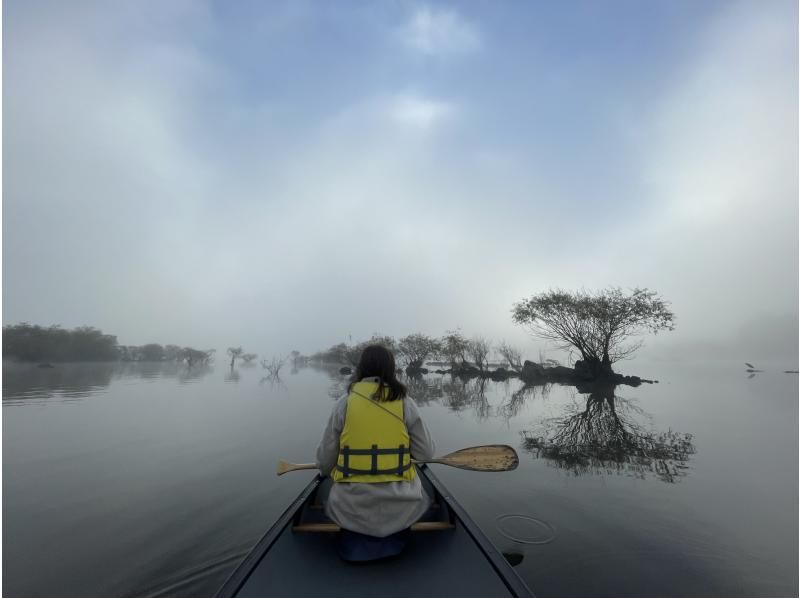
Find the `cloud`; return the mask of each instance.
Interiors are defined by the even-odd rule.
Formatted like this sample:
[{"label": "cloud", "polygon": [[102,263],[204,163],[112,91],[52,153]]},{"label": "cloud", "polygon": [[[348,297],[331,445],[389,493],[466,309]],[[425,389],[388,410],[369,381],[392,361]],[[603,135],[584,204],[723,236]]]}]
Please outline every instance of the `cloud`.
[{"label": "cloud", "polygon": [[427,98],[411,94],[402,94],[389,101],[387,105],[389,116],[400,125],[425,129],[429,129],[453,116],[456,107],[451,103]]},{"label": "cloud", "polygon": [[401,29],[399,33],[402,42],[411,49],[426,55],[447,55],[464,54],[478,50],[482,44],[481,37],[477,28],[452,9],[426,6],[421,6],[416,9],[408,21]]},{"label": "cloud", "polygon": [[[437,98],[414,91],[401,91],[392,93],[378,93],[352,103],[342,108],[319,126],[323,137],[336,137],[339,144],[342,138],[349,139],[349,145],[360,139],[362,144],[378,142],[384,144],[389,140],[388,135],[396,142],[402,139],[430,142],[431,138],[423,134],[441,130],[446,124],[455,122],[461,111],[457,101],[441,98]],[[376,137],[377,131],[381,135]]]},{"label": "cloud", "polygon": [[[12,15],[7,39],[4,222],[4,321],[98,325],[127,343],[168,342],[223,348],[238,343],[253,351],[314,350],[352,335],[438,333],[452,327],[514,342],[535,353],[523,330],[513,325],[508,312],[512,302],[549,287],[650,286],[674,303],[679,329],[652,342],[655,348],[694,335],[720,340],[751,318],[797,311],[796,84],[792,29],[774,5],[729,7],[698,37],[680,41],[685,62],[671,65],[659,82],[658,102],[623,124],[633,130],[631,145],[616,144],[628,175],[610,183],[594,180],[588,159],[607,165],[607,113],[591,110],[585,122],[602,124],[588,151],[543,162],[549,138],[530,134],[545,122],[570,139],[572,103],[562,112],[514,111],[512,99],[525,93],[525,78],[510,78],[507,86],[487,86],[482,64],[440,87],[442,70],[385,50],[386,17],[376,29],[374,54],[346,52],[322,35],[310,51],[305,29],[296,33],[293,20],[268,44],[244,31],[245,47],[233,53],[231,43],[242,22],[220,22],[213,11],[159,9],[158,3],[123,15],[102,5],[53,12],[30,9],[25,19]],[[419,55],[455,55],[480,48],[480,33],[450,9],[419,8],[403,30],[403,41]],[[324,53],[347,65],[363,59],[365,69],[314,70]],[[324,21],[354,45],[368,42],[343,23]],[[585,180],[586,195],[575,191],[574,179]],[[306,27],[319,25],[312,10]],[[271,52],[281,60],[262,62]]]},{"label": "cloud", "polygon": [[[634,284],[646,284],[657,288],[673,301],[679,324],[673,336],[678,339],[731,338],[730,350],[738,350],[732,338],[742,325],[771,316],[792,320],[798,309],[798,175],[796,29],[778,3],[731,5],[710,24],[688,63],[677,69],[671,85],[640,127],[639,176],[643,188],[640,206],[622,228],[608,234],[619,239],[604,264],[627,264],[623,271],[606,273],[610,280],[616,274]],[[797,326],[784,327],[782,339],[775,335],[778,327],[763,327],[764,335],[781,347],[797,345]],[[757,326],[749,327],[751,339]]]}]

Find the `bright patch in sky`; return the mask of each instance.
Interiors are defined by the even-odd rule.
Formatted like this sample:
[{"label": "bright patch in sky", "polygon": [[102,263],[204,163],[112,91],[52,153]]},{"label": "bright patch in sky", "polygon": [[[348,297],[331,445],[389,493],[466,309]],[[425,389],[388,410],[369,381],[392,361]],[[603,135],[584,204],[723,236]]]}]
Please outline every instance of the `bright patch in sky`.
[{"label": "bright patch in sky", "polygon": [[481,40],[477,28],[470,23],[455,10],[449,8],[426,6],[420,6],[415,10],[410,19],[401,29],[401,38],[407,46],[424,54],[434,55],[441,54],[458,54],[471,52],[480,48]]}]

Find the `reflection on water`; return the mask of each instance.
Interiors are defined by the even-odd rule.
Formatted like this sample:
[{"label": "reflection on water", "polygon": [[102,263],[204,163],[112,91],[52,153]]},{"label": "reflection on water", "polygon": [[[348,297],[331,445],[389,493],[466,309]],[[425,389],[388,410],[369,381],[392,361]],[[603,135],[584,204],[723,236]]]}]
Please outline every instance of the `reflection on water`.
[{"label": "reflection on water", "polygon": [[40,368],[30,364],[20,364],[4,362],[3,367],[3,405],[9,406],[28,401],[57,400],[64,402],[100,394],[115,380],[127,383],[173,378],[182,383],[198,382],[213,370],[209,365],[191,367],[173,362],[135,362],[58,364],[51,368]]},{"label": "reflection on water", "polygon": [[241,378],[240,372],[236,369],[232,368],[228,370],[225,376],[225,383],[234,383],[238,384]]},{"label": "reflection on water", "polygon": [[661,481],[674,483],[687,474],[689,457],[696,451],[690,434],[667,431],[655,432],[646,428],[643,422],[648,415],[630,400],[617,396],[613,385],[592,389],[585,399],[574,401],[560,417],[544,422],[541,431],[523,431],[523,448],[532,455],[578,475],[582,474],[623,473],[644,479],[648,475],[653,475]]},{"label": "reflection on water", "polygon": [[425,405],[439,401],[444,397],[445,392],[441,377],[431,378],[426,378],[420,375],[415,376],[406,376],[403,381],[406,385],[408,391],[408,395],[413,398],[418,405]]},{"label": "reflection on water", "polygon": [[[796,595],[796,486],[796,379],[743,384],[739,372],[736,382],[708,381],[708,375],[676,374],[671,383],[636,389],[636,399],[618,396],[613,389],[577,389],[556,385],[525,386],[518,380],[500,382],[435,375],[403,378],[442,452],[487,443],[521,444],[531,455],[509,474],[478,474],[437,466],[437,473],[538,595],[596,595],[701,596]],[[61,364],[52,369],[4,364],[4,482],[4,589],[13,596],[211,596],[236,563],[308,481],[305,473],[277,478],[269,474],[278,457],[299,462],[310,460],[330,411],[330,399],[343,396],[350,378],[336,369],[302,369],[283,380],[268,379],[260,368],[188,368],[173,364]],[[726,409],[725,432],[693,436],[671,430],[721,430],[719,410]],[[48,576],[40,575],[40,562],[48,562]]]},{"label": "reflection on water", "polygon": [[280,377],[268,375],[261,377],[259,384],[269,389],[270,393],[279,394],[285,394],[288,390],[288,386]]},{"label": "reflection on water", "polygon": [[[498,407],[498,414],[507,420],[517,416],[526,404],[538,398],[544,399],[548,398],[553,385],[549,383],[541,385],[524,385],[509,395],[507,399]],[[508,386],[508,381],[505,382],[506,386]]]},{"label": "reflection on water", "polygon": [[464,379],[456,377],[448,377],[443,379],[442,388],[444,395],[442,401],[451,411],[460,412],[471,409],[479,420],[484,420],[492,414],[492,407],[486,395],[487,383],[494,384],[485,378]]},{"label": "reflection on water", "polygon": [[4,364],[3,387],[4,405],[11,405],[28,401],[39,401],[45,399],[55,399],[65,401],[86,397],[101,392],[110,384],[115,372],[113,364],[85,364],[47,368],[38,368],[33,365],[22,365],[12,366]]},{"label": "reflection on water", "polygon": [[518,514],[507,514],[497,517],[497,529],[504,536],[520,544],[538,545],[551,543],[555,538],[557,534],[554,528],[546,522],[526,515]]}]

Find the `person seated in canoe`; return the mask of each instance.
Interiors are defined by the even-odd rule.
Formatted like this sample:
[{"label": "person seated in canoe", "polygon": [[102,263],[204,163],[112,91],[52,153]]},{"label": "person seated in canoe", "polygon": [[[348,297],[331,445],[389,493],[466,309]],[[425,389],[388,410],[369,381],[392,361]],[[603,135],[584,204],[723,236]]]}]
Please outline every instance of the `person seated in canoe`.
[{"label": "person seated in canoe", "polygon": [[395,359],[391,351],[379,345],[372,345],[363,350],[345,396],[341,397],[334,406],[316,453],[317,466],[324,475],[330,475],[333,482],[325,507],[326,514],[342,528],[339,545],[340,555],[347,560],[372,560],[400,553],[405,543],[405,531],[427,511],[431,502],[410,459],[431,459],[434,455],[434,442],[420,415],[417,405],[407,394],[406,388],[396,377]]}]

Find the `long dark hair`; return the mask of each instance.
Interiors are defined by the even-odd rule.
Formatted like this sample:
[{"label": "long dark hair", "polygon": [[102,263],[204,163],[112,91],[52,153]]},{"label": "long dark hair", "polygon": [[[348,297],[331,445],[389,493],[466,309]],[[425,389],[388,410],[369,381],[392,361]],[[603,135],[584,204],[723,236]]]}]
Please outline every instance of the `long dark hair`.
[{"label": "long dark hair", "polygon": [[[379,384],[374,398],[378,400],[392,401],[404,398],[407,394],[407,388],[396,377],[395,359],[391,351],[380,345],[370,345],[363,350],[357,367],[351,379],[348,392],[352,391],[354,384],[367,377],[379,377]],[[384,389],[388,390],[384,397]]]}]

